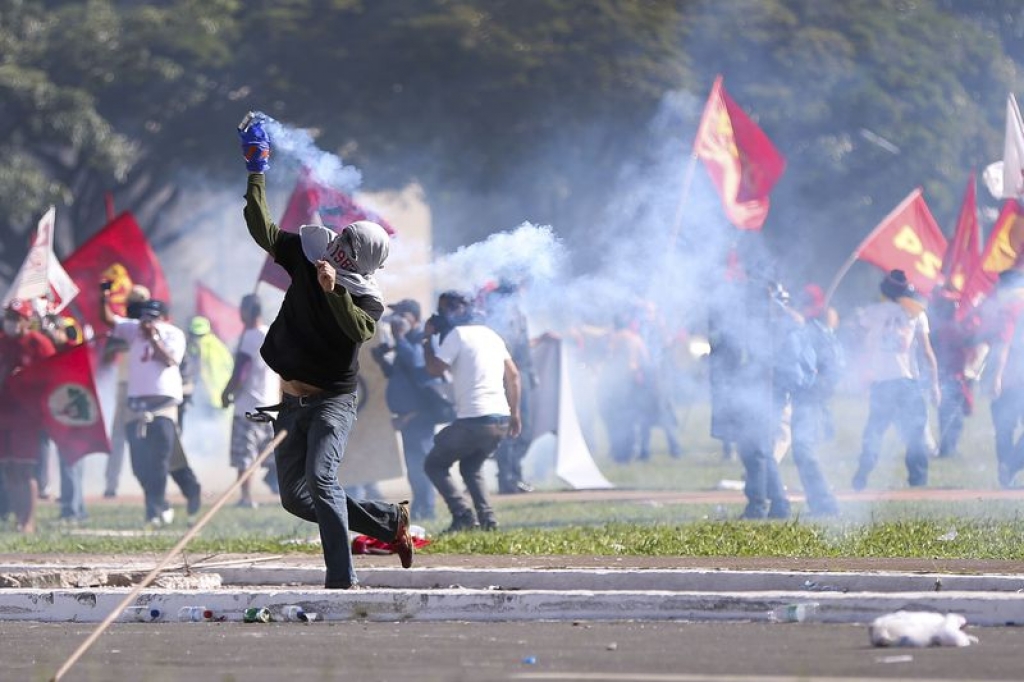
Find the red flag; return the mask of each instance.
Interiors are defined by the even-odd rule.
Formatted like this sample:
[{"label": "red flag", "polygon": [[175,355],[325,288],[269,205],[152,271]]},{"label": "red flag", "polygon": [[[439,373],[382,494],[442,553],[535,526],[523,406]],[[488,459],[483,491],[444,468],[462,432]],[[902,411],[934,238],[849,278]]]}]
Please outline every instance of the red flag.
[{"label": "red flag", "polygon": [[962,300],[967,304],[960,307],[976,306],[995,287],[999,273],[1018,265],[1024,239],[1024,214],[1019,203],[1015,200],[1009,200],[1004,203],[1003,208],[992,229],[987,240],[978,266],[970,273],[962,294]]},{"label": "red flag", "polygon": [[945,281],[957,291],[963,291],[967,278],[980,264],[980,241],[976,202],[976,188],[975,175],[972,171],[970,176],[954,233],[953,239],[948,245],[942,261],[942,274]]},{"label": "red flag", "polygon": [[921,188],[917,188],[873,230],[857,249],[856,254],[859,259],[874,264],[887,272],[893,269],[902,269],[917,290],[927,296],[938,282],[941,272],[942,262],[941,255],[946,252],[946,240],[924,200]]},{"label": "red flag", "polygon": [[785,160],[765,134],[729,96],[722,85],[722,76],[717,76],[703,113],[694,142],[694,154],[702,159],[719,193],[729,220],[740,229],[759,230],[765,221],[770,206],[769,193],[785,169]]},{"label": "red flag", "polygon": [[[40,430],[44,430],[55,443],[60,454],[68,463],[73,463],[90,453],[108,453],[110,448],[95,384],[91,344],[82,344],[32,364],[10,377],[5,385],[5,403],[18,403],[17,413]],[[25,424],[13,424],[15,431]]]},{"label": "red flag", "polygon": [[211,289],[202,284],[197,282],[196,287],[196,314],[205,317],[210,321],[214,334],[228,346],[233,345],[241,336],[244,326],[240,318],[238,306],[232,305],[218,295]]},{"label": "red flag", "polygon": [[[394,229],[380,216],[359,205],[346,193],[323,184],[313,177],[311,171],[305,169],[300,175],[278,227],[283,230],[296,233],[303,224],[321,224],[337,231],[351,223],[361,220],[368,220],[378,223],[391,235],[395,234]],[[266,282],[280,289],[286,289],[289,283],[289,277],[283,269],[268,257],[260,274],[258,281]]]},{"label": "red flag", "polygon": [[64,266],[74,282],[84,293],[75,299],[74,307],[78,309],[83,323],[98,329],[103,327],[98,290],[99,281],[106,279],[112,282],[110,301],[115,314],[124,315],[127,297],[133,285],[141,284],[149,289],[153,298],[170,303],[168,286],[159,261],[131,213],[125,212],[107,224],[85,242],[65,260]]}]

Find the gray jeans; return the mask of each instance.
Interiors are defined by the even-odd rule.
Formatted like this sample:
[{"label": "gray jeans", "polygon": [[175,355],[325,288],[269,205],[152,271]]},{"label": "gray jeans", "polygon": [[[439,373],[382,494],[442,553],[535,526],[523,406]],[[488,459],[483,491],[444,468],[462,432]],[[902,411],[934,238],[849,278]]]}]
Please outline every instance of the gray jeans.
[{"label": "gray jeans", "polygon": [[[490,416],[456,420],[439,432],[434,438],[434,446],[426,458],[424,467],[428,476],[445,502],[453,518],[465,518],[473,513],[475,507],[477,521],[484,525],[494,522],[494,513],[489,503],[481,471],[484,463],[495,451],[508,432],[510,418],[496,415]],[[472,508],[458,490],[450,473],[450,468],[455,462],[459,462],[459,469],[472,503]]]},{"label": "gray jeans", "polygon": [[356,419],[356,397],[355,393],[300,399],[286,395],[275,424],[275,431],[287,430],[288,434],[275,452],[281,502],[284,508],[297,517],[318,524],[326,568],[325,588],[346,588],[357,583],[352,561],[349,530],[388,542],[395,538],[399,518],[397,505],[383,502],[354,500],[346,495],[338,480],[338,473],[347,440]]}]

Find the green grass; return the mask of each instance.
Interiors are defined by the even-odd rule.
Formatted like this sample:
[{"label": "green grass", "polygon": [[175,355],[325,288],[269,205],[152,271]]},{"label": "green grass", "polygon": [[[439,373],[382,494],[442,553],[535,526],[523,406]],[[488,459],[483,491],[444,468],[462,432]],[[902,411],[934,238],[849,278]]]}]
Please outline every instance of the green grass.
[{"label": "green grass", "polygon": [[[783,557],[806,558],[851,557],[962,558],[1024,560],[1024,525],[1018,500],[943,502],[843,502],[843,515],[836,520],[810,521],[798,515],[790,522],[743,522],[735,520],[742,508],[742,494],[734,494],[735,502],[720,504],[678,504],[655,501],[588,501],[568,495],[564,501],[546,501],[525,496],[495,499],[501,530],[495,533],[468,533],[437,537],[448,521],[447,515],[423,524],[436,539],[424,552],[437,553]],[[611,463],[603,453],[602,429],[594,428],[595,459],[606,476],[621,488],[657,491],[711,491],[721,479],[741,479],[742,465],[722,460],[717,442],[707,437],[707,405],[699,405],[688,414],[680,412],[686,456],[679,460],[669,459],[660,433],[655,434],[651,461],[622,466]],[[320,553],[316,526],[295,519],[277,505],[267,504],[254,511],[224,507],[188,547],[191,556],[224,553]],[[119,554],[166,552],[186,530],[183,520],[167,531],[129,535],[84,534],[59,525],[55,504],[41,505],[38,534],[26,537],[7,530],[0,531],[0,553]],[[979,405],[978,415],[968,421],[960,458],[931,461],[931,487],[994,490],[996,486],[987,403]],[[836,401],[836,440],[823,446],[819,454],[826,475],[837,491],[847,491],[856,463],[866,406],[858,399],[846,398]],[[92,504],[84,531],[139,531],[142,511],[137,503]],[[901,445],[891,432],[869,490],[905,488]],[[782,464],[783,479],[791,490],[799,491],[799,478],[789,457]],[[541,481],[540,488],[561,488],[555,480]]]}]

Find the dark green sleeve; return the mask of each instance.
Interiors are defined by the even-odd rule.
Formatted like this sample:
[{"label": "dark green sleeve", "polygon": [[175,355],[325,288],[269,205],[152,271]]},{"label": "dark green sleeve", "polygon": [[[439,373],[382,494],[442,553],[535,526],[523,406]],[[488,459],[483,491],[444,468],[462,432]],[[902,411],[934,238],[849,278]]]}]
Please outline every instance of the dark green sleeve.
[{"label": "dark green sleeve", "polygon": [[357,306],[350,293],[342,287],[335,286],[334,291],[325,294],[329,305],[336,321],[347,337],[356,342],[368,342],[373,338],[376,332],[376,321],[368,312]]},{"label": "dark green sleeve", "polygon": [[249,173],[246,196],[246,204],[243,213],[249,232],[257,244],[273,257],[276,258],[276,246],[281,232],[270,216],[265,197],[265,176],[260,173]]}]

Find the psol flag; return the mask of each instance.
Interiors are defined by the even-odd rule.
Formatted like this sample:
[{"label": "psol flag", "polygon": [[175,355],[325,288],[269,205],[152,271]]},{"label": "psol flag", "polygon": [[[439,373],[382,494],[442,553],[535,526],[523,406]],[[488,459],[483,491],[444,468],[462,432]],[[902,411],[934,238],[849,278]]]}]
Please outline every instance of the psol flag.
[{"label": "psol flag", "polygon": [[977,214],[975,174],[972,172],[969,179],[955,229],[953,238],[948,245],[942,261],[942,274],[945,282],[957,291],[963,292],[967,277],[980,265],[980,235]]},{"label": "psol flag", "polygon": [[1017,265],[1024,246],[1024,219],[1019,202],[1010,199],[1004,205],[988,237],[980,259],[980,265],[971,272],[965,285],[962,296],[964,301],[975,306],[995,287],[999,273]]},{"label": "psol flag", "polygon": [[868,235],[855,252],[858,259],[871,263],[887,272],[893,269],[902,269],[917,290],[927,296],[940,279],[943,255],[947,249],[946,240],[925,202],[921,188],[917,188]]},{"label": "psol flag", "polygon": [[85,294],[77,297],[74,304],[83,323],[100,330],[103,326],[98,291],[99,284],[103,279],[112,282],[110,304],[116,314],[124,316],[128,294],[134,285],[145,285],[154,298],[170,304],[169,289],[161,266],[147,239],[131,213],[125,212],[108,223],[73,252],[64,262],[64,267],[74,282]]},{"label": "psol flag", "polygon": [[742,229],[760,230],[766,219],[770,205],[769,194],[785,170],[785,160],[767,136],[731,98],[722,86],[722,76],[717,76],[705,108],[695,137],[694,154],[702,160],[718,191],[728,218],[734,225]]},{"label": "psol flag", "polygon": [[[297,233],[301,226],[307,224],[321,224],[337,232],[349,224],[361,220],[367,220],[380,224],[390,236],[395,234],[394,229],[380,216],[356,203],[348,194],[319,182],[307,168],[300,175],[278,227],[287,232]],[[268,257],[257,281],[265,282],[281,289],[286,289],[291,281],[284,269]]]},{"label": "psol flag", "polygon": [[94,380],[92,361],[92,349],[89,344],[82,344],[36,362],[10,377],[5,385],[5,399],[16,400],[21,403],[19,411],[22,415],[47,433],[56,445],[61,456],[70,464],[91,453],[108,453],[110,448]]}]

